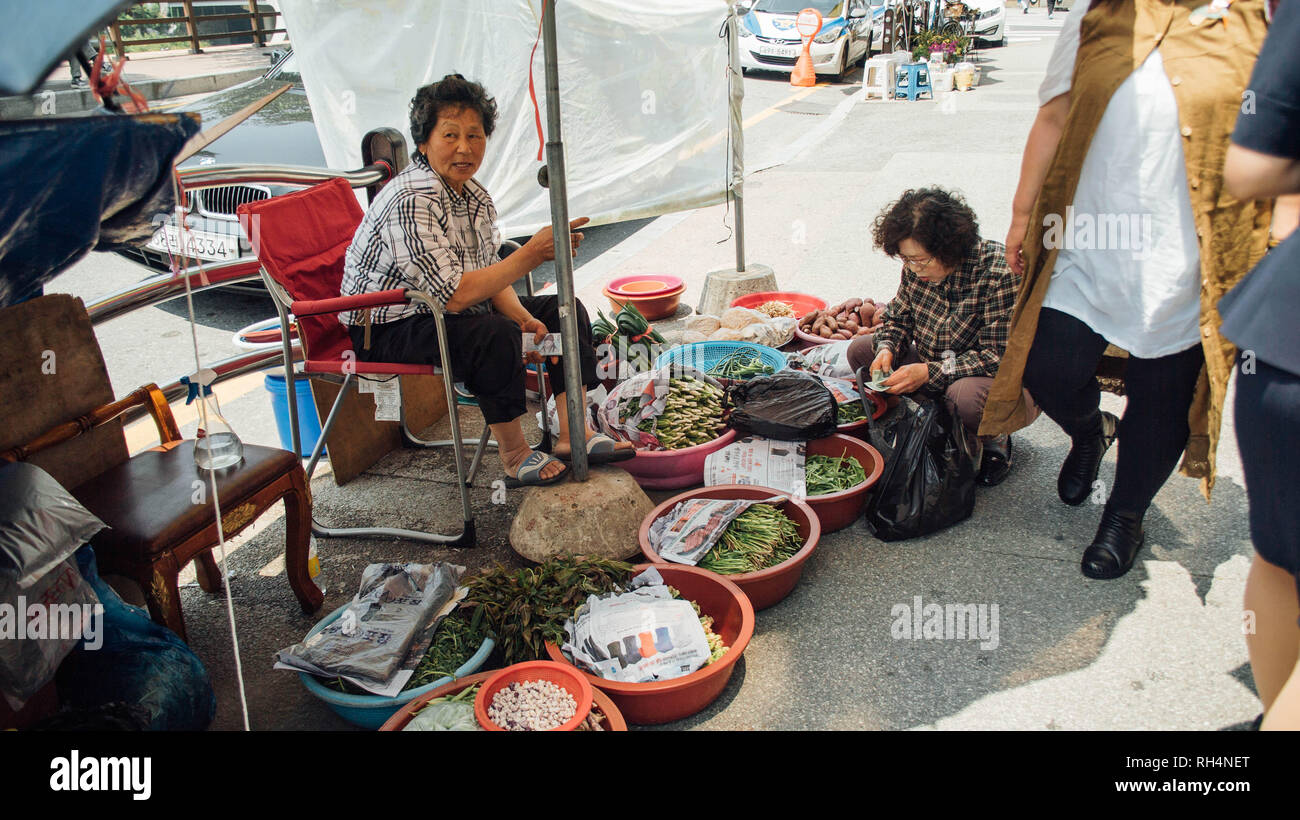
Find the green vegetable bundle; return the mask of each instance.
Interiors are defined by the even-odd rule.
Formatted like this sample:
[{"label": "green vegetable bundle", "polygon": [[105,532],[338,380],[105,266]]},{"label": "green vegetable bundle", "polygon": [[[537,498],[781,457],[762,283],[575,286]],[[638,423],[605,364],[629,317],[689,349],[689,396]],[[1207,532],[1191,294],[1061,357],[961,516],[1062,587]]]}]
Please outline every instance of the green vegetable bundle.
[{"label": "green vegetable bundle", "polygon": [[760,353],[752,348],[739,348],[726,356],[707,371],[707,375],[722,378],[737,380],[762,375],[769,375],[775,372],[775,368],[765,362]]},{"label": "green vegetable bundle", "polygon": [[[639,430],[655,435],[665,449],[680,449],[713,441],[727,429],[722,420],[723,390],[690,375],[670,379],[670,387],[663,412],[657,417],[644,420],[637,425]],[[629,416],[637,411],[638,402],[629,403]]]},{"label": "green vegetable bundle", "polygon": [[[490,634],[479,612],[472,616],[458,607],[443,619],[435,629],[430,645],[420,663],[401,691],[408,691],[428,684],[442,677],[450,677],[475,654]],[[318,678],[327,687],[349,694],[367,695],[372,694],[352,684],[340,677],[330,679]]]},{"label": "green vegetable bundle", "polygon": [[462,581],[471,591],[459,607],[476,616],[479,609],[495,636],[506,665],[528,660],[545,659],[545,641],[562,644],[565,639],[564,624],[576,608],[592,594],[602,594],[623,588],[631,577],[631,565],[624,562],[580,556],[556,556],[533,568],[511,570],[500,566]]},{"label": "green vegetable bundle", "polygon": [[854,457],[835,457],[816,455],[806,458],[806,492],[809,497],[823,495],[849,489],[866,481],[866,474],[860,462]]},{"label": "green vegetable bundle", "polygon": [[837,405],[837,423],[842,425],[864,420],[868,417],[863,409],[861,401],[852,401]]},{"label": "green vegetable bundle", "polygon": [[727,526],[717,544],[697,563],[697,567],[721,574],[734,574],[752,572],[775,566],[794,556],[803,546],[803,540],[799,533],[797,524],[773,504],[759,503],[750,506]]}]

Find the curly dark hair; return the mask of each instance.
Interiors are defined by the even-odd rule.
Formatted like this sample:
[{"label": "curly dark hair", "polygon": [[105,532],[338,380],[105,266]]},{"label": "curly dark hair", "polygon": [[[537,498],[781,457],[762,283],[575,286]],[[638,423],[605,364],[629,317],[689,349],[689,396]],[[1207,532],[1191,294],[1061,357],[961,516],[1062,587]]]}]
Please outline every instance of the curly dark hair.
[{"label": "curly dark hair", "polygon": [[494,98],[490,97],[481,84],[466,80],[461,74],[448,74],[441,80],[419,88],[410,102],[410,120],[411,134],[417,147],[425,143],[437,122],[439,113],[445,108],[467,108],[477,111],[482,118],[485,136],[490,137],[494,129],[497,115],[497,106]]},{"label": "curly dark hair", "polygon": [[980,242],[979,225],[975,214],[961,195],[937,187],[906,190],[899,199],[881,211],[873,224],[873,240],[876,248],[895,258],[899,256],[899,243],[911,237],[948,268],[958,267]]}]

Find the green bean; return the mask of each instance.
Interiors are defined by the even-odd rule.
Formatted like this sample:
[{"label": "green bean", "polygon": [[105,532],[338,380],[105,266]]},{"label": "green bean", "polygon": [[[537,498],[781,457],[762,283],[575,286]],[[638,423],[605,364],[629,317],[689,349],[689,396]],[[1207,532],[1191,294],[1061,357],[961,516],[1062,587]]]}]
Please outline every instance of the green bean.
[{"label": "green bean", "polygon": [[847,457],[847,450],[840,458],[819,455],[809,456],[806,460],[806,490],[809,497],[823,495],[849,489],[865,482],[866,474],[860,462],[855,457]]}]

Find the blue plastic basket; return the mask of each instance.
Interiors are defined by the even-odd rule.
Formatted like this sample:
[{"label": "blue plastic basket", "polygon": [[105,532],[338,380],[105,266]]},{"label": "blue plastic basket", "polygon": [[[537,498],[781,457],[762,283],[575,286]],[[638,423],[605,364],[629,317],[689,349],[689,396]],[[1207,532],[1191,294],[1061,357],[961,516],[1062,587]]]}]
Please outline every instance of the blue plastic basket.
[{"label": "blue plastic basket", "polygon": [[773,348],[755,343],[735,341],[707,341],[682,345],[664,352],[654,362],[655,369],[671,366],[690,366],[706,373],[729,355],[738,351],[748,349],[756,351],[765,363],[773,367],[774,371],[784,370],[788,366],[784,354]]},{"label": "blue plastic basket", "polygon": [[[450,677],[445,676],[426,685],[402,692],[392,698],[375,695],[360,695],[344,693],[321,684],[313,675],[300,672],[299,677],[305,687],[313,695],[324,702],[343,719],[357,726],[368,729],[377,729],[402,707],[420,695],[458,679],[475,673],[481,668],[491,654],[495,646],[493,638],[487,637],[476,653]],[[307,637],[312,637],[341,616],[350,604],[344,604],[314,626]]]}]

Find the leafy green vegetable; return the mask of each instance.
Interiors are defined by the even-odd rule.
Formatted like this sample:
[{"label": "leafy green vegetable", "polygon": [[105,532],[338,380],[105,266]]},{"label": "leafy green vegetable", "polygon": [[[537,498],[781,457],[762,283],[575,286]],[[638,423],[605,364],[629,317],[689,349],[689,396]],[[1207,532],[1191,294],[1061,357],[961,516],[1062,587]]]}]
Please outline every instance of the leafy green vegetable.
[{"label": "leafy green vegetable", "polygon": [[846,452],[841,458],[819,455],[809,456],[806,460],[806,490],[809,497],[822,495],[842,491],[856,486],[866,481],[866,474],[860,462],[855,457],[846,457]]},{"label": "leafy green vegetable", "polygon": [[721,574],[734,574],[752,572],[775,566],[794,556],[803,546],[803,540],[799,533],[797,524],[772,504],[759,503],[750,506],[730,523],[717,543],[696,565],[701,568]]}]

